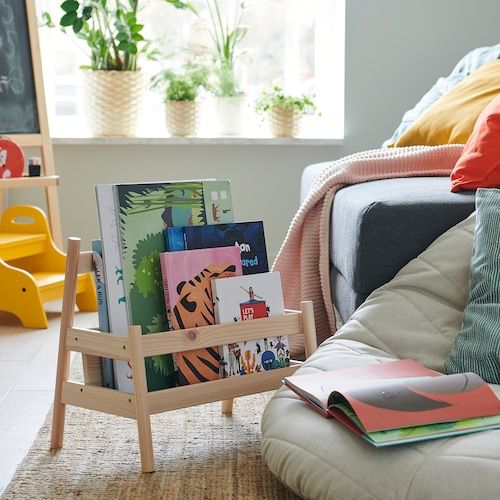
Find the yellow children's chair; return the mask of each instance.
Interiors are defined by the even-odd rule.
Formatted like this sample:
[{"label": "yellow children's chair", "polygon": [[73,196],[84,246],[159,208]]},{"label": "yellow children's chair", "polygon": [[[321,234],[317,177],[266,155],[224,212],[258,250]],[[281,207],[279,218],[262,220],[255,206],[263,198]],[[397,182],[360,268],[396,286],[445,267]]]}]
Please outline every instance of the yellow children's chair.
[{"label": "yellow children's chair", "polygon": [[[8,207],[3,213],[0,220],[0,310],[9,312],[17,316],[25,328],[48,328],[48,320],[42,305],[46,302],[62,298],[66,263],[66,255],[56,247],[52,239],[47,219],[43,211],[38,207],[24,205]],[[81,311],[97,311],[97,306],[95,285],[91,273],[78,275],[76,303]]]}]

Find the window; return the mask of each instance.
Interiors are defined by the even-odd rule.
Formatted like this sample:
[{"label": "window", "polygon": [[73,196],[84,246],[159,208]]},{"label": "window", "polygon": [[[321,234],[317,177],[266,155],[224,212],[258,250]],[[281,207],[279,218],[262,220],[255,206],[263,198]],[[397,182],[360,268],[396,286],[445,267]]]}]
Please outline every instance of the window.
[{"label": "window", "polygon": [[[320,116],[308,116],[303,127],[305,137],[336,138],[343,137],[344,95],[344,0],[246,0],[243,22],[249,29],[242,42],[237,70],[247,97],[248,129],[244,135],[261,137],[268,134],[267,128],[253,111],[253,104],[262,89],[274,82],[279,83],[291,94],[314,94]],[[85,135],[80,65],[87,63],[85,46],[77,43],[76,36],[62,34],[58,29],[40,28],[40,36],[47,102],[52,136]],[[190,12],[177,10],[162,0],[142,0],[143,7],[139,15],[146,37],[161,42],[163,50],[173,55],[193,43],[204,43],[207,35],[200,20]],[[147,91],[140,129],[143,136],[166,136],[161,96],[157,92]],[[36,3],[40,11],[46,10],[51,13],[55,24],[60,17],[59,0],[42,0]],[[141,65],[149,77],[159,70],[160,63],[143,59]],[[210,129],[210,114],[202,113],[200,136],[207,136]],[[237,0],[220,0],[224,13],[229,13]],[[193,0],[201,15],[207,15],[204,0]]]}]

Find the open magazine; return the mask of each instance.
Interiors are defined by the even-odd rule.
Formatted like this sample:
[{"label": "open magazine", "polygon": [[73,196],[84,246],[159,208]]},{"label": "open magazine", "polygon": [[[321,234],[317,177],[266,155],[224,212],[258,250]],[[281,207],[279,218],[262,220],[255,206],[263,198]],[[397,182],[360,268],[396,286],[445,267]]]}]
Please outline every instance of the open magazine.
[{"label": "open magazine", "polygon": [[319,373],[286,377],[283,382],[313,408],[327,418],[335,418],[372,444],[378,447],[462,434],[500,427],[500,402],[488,385],[477,374],[469,373],[443,375],[427,368],[412,360],[407,359]]}]

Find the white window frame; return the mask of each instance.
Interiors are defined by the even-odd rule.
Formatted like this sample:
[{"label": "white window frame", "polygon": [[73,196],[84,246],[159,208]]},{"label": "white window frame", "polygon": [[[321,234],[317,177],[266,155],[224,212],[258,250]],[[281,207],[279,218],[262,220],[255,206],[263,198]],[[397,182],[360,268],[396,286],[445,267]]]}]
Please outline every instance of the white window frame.
[{"label": "white window frame", "polygon": [[[314,64],[315,68],[315,100],[320,116],[305,116],[301,137],[311,138],[340,139],[344,138],[344,90],[345,58],[345,0],[315,0]],[[50,46],[57,36],[64,36],[53,30],[41,28],[40,33],[45,90],[50,125],[53,137],[88,137],[88,132],[85,122],[82,95],[81,77],[77,76],[77,116],[55,116],[55,64],[53,50],[42,50]],[[159,96],[148,93],[145,104],[145,112],[139,125],[139,136],[144,137],[169,137],[164,122],[164,115]],[[298,35],[293,29],[288,29],[285,38],[284,87],[290,91],[299,88],[296,52],[299,44]],[[253,116],[249,120],[249,130],[245,131],[245,137],[270,137],[268,131],[257,118]],[[297,16],[304,7],[304,0],[285,0],[287,4],[287,17]],[[49,0],[38,0],[37,5],[39,13],[48,7]],[[209,136],[209,131],[212,127],[208,126],[201,130],[200,136]],[[65,43],[73,43],[72,36],[66,36]],[[82,52],[80,64],[84,64],[86,60]],[[290,27],[294,23],[289,21]],[[331,46],[331,50],[324,49]]]}]

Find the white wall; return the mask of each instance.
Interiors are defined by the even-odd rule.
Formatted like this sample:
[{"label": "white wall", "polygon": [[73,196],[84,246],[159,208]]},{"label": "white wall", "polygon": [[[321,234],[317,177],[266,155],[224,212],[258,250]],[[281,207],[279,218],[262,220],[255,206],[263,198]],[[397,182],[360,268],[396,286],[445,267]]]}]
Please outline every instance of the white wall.
[{"label": "white wall", "polygon": [[[345,88],[346,136],[343,146],[156,146],[55,146],[56,169],[61,176],[60,198],[64,235],[82,236],[86,248],[92,237],[98,236],[97,219],[94,202],[93,185],[97,183],[143,180],[178,179],[209,176],[232,179],[236,214],[239,220],[263,218],[265,224],[270,258],[275,256],[298,204],[300,175],[304,167],[311,163],[333,159],[358,151],[377,147],[392,134],[405,110],[413,106],[439,76],[447,75],[462,56],[475,47],[500,43],[500,2],[493,0],[346,0],[346,75]],[[25,190],[12,192],[11,203],[41,202],[39,191]]]}]

